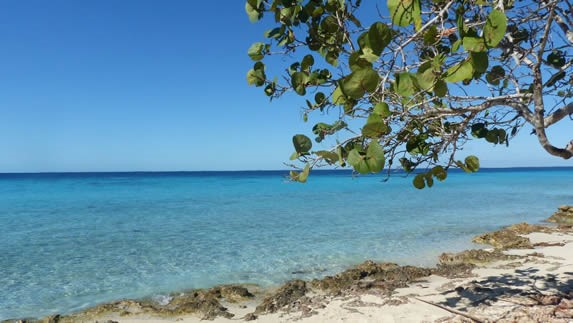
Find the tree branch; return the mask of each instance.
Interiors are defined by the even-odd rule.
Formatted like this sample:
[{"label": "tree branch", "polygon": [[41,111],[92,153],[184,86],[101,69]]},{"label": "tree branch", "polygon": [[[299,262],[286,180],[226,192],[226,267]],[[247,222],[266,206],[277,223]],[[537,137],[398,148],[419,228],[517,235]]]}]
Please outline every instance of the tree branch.
[{"label": "tree branch", "polygon": [[552,125],[558,122],[565,117],[569,115],[573,114],[573,102],[572,102],[559,109],[555,111],[544,119],[544,127],[547,128]]}]

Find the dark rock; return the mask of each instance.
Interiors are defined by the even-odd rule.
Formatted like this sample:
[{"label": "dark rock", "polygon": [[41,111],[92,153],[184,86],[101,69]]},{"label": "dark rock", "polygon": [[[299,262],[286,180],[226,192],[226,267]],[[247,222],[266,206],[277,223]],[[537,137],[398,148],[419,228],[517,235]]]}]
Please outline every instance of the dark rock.
[{"label": "dark rock", "polygon": [[480,265],[492,262],[504,260],[512,260],[517,259],[522,257],[514,255],[507,255],[503,253],[499,250],[489,251],[481,249],[473,249],[471,250],[467,250],[457,253],[443,253],[439,258],[440,263],[443,264],[455,265],[460,264],[467,264]]},{"label": "dark rock", "polygon": [[257,315],[253,313],[248,313],[250,314],[245,315],[243,319],[246,321],[252,321],[258,319],[258,316]]},{"label": "dark rock", "polygon": [[500,230],[483,234],[476,237],[471,241],[477,243],[490,245],[497,249],[503,250],[510,249],[526,249],[533,248],[529,239],[518,235],[517,233],[511,230],[507,229]]},{"label": "dark rock", "polygon": [[573,223],[573,206],[565,206],[565,205],[559,207],[557,212],[556,212],[547,219],[548,222],[553,222],[561,225],[572,225]]},{"label": "dark rock", "polygon": [[223,298],[227,301],[233,303],[244,301],[253,298],[254,296],[248,289],[242,286],[236,285],[223,285],[219,286],[206,290],[209,296],[219,299]]},{"label": "dark rock", "polygon": [[432,274],[452,279],[453,278],[467,278],[473,276],[472,270],[476,267],[474,264],[468,263],[463,263],[447,264],[439,263],[436,268],[432,270]]},{"label": "dark rock", "polygon": [[275,293],[265,298],[256,308],[255,313],[273,313],[288,305],[292,305],[306,294],[308,290],[305,281],[301,280],[293,280],[288,282],[277,290]]},{"label": "dark rock", "polygon": [[333,294],[340,294],[346,291],[354,289],[363,289],[378,288],[390,292],[397,288],[404,287],[410,283],[422,277],[428,276],[432,273],[430,269],[422,268],[411,266],[401,266],[391,263],[376,263],[371,261],[367,261],[362,264],[338,274],[334,276],[329,276],[319,280],[312,280],[311,285],[315,288],[327,291]]},{"label": "dark rock", "polygon": [[49,316],[43,319],[43,322],[46,323],[58,323],[60,321],[61,317],[61,316],[57,314],[55,315]]}]

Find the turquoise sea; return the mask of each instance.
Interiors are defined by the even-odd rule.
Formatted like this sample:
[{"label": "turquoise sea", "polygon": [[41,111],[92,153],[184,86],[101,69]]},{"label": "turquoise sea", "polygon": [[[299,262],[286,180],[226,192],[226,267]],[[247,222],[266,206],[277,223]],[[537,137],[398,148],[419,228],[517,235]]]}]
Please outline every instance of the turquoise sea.
[{"label": "turquoise sea", "polygon": [[306,185],[285,181],[286,172],[85,173],[55,174],[0,174],[0,320],[18,317],[37,317],[55,313],[67,313],[104,302],[125,298],[160,297],[169,292],[226,283],[255,283],[264,286],[275,285],[294,278],[313,278],[335,273],[367,259],[431,266],[442,251],[457,251],[472,247],[471,236],[521,221],[537,223],[549,216],[560,204],[573,204],[573,168],[543,169],[488,169],[475,174],[451,173],[446,183],[437,183],[433,188],[420,191],[411,186],[411,179],[396,173],[387,183],[382,176],[353,177],[349,171],[314,172]]}]

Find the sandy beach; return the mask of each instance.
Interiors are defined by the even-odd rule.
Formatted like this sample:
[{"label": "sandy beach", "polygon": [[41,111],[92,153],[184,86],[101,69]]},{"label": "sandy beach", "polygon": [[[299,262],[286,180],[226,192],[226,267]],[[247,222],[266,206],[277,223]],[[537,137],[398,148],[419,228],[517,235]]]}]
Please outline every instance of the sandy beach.
[{"label": "sandy beach", "polygon": [[570,322],[573,318],[573,228],[567,223],[573,216],[573,207],[564,206],[552,217],[562,224],[534,225],[523,223],[475,237],[474,241],[489,244],[492,248],[466,251],[456,254],[443,254],[437,267],[430,269],[384,263],[367,262],[331,277],[310,281],[291,281],[276,290],[260,290],[255,286],[220,286],[213,289],[176,294],[162,302],[147,300],[126,300],[102,305],[68,316],[53,316],[44,318],[42,322],[197,322],[208,320],[220,323],[238,321],[273,322],[514,322]]}]

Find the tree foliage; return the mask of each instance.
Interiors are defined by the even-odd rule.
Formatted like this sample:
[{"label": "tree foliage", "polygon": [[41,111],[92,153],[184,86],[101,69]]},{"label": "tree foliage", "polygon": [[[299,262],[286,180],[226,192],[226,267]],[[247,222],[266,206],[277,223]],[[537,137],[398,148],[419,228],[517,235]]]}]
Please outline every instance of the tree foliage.
[{"label": "tree foliage", "polygon": [[[310,169],[324,165],[352,166],[358,173],[374,173],[399,167],[409,172],[419,169],[412,182],[416,188],[432,187],[434,179],[445,180],[450,167],[458,167],[468,172],[479,170],[479,160],[476,156],[457,157],[465,143],[471,139],[483,140],[495,145],[508,143],[524,126],[530,125],[540,144],[550,154],[567,159],[573,157],[573,142],[552,144],[545,130],[561,121],[570,120],[573,110],[572,46],[573,42],[573,4],[568,0],[523,1],[505,0],[388,0],[382,3],[375,22],[365,27],[360,18],[361,0],[247,0],[245,8],[251,22],[262,21],[271,27],[265,34],[264,41],[252,45],[247,53],[255,63],[247,75],[248,83],[262,88],[268,97],[278,98],[292,91],[305,100],[304,121],[311,112],[321,119],[327,114],[339,116],[335,123],[318,122],[312,128],[317,143],[331,136],[333,144],[329,150],[313,151],[311,139],[299,134],[292,139],[295,149],[291,159],[303,162],[302,172],[290,172],[293,180],[306,181]],[[280,56],[285,63],[283,79],[266,77],[267,67],[263,62],[270,56]]]}]

